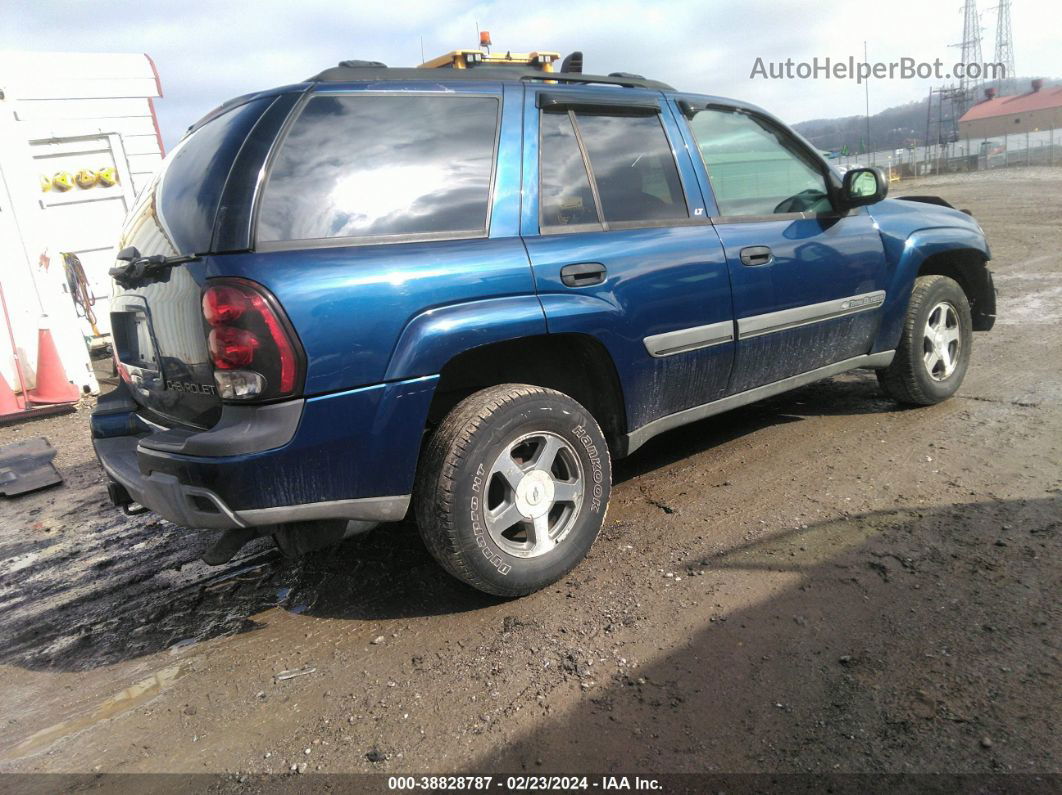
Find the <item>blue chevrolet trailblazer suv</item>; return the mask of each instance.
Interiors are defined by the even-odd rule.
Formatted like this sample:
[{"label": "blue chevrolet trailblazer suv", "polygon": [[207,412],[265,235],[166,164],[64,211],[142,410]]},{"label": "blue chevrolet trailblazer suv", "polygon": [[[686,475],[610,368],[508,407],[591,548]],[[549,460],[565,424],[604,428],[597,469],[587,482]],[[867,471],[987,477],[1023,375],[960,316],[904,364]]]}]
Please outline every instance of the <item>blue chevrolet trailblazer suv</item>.
[{"label": "blue chevrolet trailblazer suv", "polygon": [[811,146],[764,110],[742,102],[677,91],[662,83],[622,73],[604,76],[498,67],[427,71],[347,62],[300,83],[226,102],[190,129],[129,215],[116,268],[112,323],[120,386],[99,400],[91,429],[113,501],[127,510],[150,509],[179,526],[226,530],[206,558],[220,563],[253,536],[272,535],[285,553],[296,554],[412,512],[430,552],[447,571],[478,589],[503,596],[525,595],[562,577],[588,554],[610,503],[611,462],[670,429],[855,368],[874,368],[885,392],[904,404],[933,405],[956,392],[970,363],[972,332],[992,327],[996,303],[985,236],[973,217],[932,196],[885,199],[888,184],[876,169],[854,169],[840,178]]}]

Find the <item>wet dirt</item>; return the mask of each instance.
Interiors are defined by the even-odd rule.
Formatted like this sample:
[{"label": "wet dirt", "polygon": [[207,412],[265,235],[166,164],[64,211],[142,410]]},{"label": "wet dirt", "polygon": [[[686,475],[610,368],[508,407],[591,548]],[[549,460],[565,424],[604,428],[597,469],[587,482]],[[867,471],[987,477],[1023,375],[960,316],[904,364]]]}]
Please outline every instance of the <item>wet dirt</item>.
[{"label": "wet dirt", "polygon": [[76,414],[0,429],[0,444],[41,435],[52,441],[65,486],[0,503],[0,771],[284,773],[300,762],[310,771],[442,772],[889,771],[1044,772],[1062,769],[1059,672],[1062,472],[1062,170],[1015,170],[894,185],[895,193],[937,193],[974,212],[992,243],[1001,317],[994,332],[976,335],[973,363],[960,396],[936,407],[904,411],[880,395],[872,373],[847,374],[662,436],[616,467],[616,487],[605,527],[588,560],[564,581],[529,598],[506,602],[483,596],[453,581],[433,563],[409,524],[389,525],[293,564],[259,540],[221,568],[198,561],[213,534],[179,530],[149,514],[127,518],[110,507],[87,434],[88,404]]}]

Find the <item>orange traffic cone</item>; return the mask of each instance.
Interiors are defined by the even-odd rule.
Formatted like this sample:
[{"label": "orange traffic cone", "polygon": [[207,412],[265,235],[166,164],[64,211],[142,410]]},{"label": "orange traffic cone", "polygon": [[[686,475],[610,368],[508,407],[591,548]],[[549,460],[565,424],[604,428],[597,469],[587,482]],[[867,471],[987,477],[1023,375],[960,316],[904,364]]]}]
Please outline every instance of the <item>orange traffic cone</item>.
[{"label": "orange traffic cone", "polygon": [[34,403],[56,404],[77,402],[80,398],[80,389],[67,379],[49,328],[40,328],[39,333],[38,352],[36,376],[36,387],[28,393],[29,400]]},{"label": "orange traffic cone", "polygon": [[21,398],[17,397],[7,382],[5,377],[0,372],[0,417],[16,414],[24,410],[23,402]]}]

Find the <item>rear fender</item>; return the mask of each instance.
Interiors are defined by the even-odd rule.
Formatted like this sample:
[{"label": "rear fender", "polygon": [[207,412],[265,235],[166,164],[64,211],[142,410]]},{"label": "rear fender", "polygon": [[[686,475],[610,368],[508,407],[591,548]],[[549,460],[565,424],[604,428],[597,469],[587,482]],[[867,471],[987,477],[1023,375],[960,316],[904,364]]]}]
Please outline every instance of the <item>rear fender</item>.
[{"label": "rear fender", "polygon": [[385,380],[392,381],[439,373],[447,361],[459,354],[480,346],[547,333],[545,314],[537,297],[532,295],[486,299],[444,306],[428,310],[412,318],[402,331],[386,372]]},{"label": "rear fender", "polygon": [[686,374],[702,371],[717,365],[711,360],[723,346],[690,353],[680,357],[656,358],[647,355],[642,330],[632,325],[631,314],[616,303],[601,296],[572,292],[568,293],[547,293],[540,296],[548,319],[549,331],[554,334],[576,333],[589,336],[601,343],[614,363],[622,394],[624,410],[629,428],[636,428],[658,417],[688,405],[690,393],[697,394]]}]

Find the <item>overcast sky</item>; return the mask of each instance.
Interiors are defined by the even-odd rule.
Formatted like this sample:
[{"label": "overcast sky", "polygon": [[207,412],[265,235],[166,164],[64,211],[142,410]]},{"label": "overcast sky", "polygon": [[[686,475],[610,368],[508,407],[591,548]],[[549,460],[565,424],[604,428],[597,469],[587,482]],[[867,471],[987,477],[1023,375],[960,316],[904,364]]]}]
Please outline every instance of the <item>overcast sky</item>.
[{"label": "overcast sky", "polygon": [[[234,2],[195,0],[161,3],[148,0],[7,0],[0,40],[3,49],[132,52],[147,52],[157,63],[165,96],[156,105],[166,146],[171,147],[191,123],[225,99],[254,90],[299,81],[345,58],[376,59],[393,66],[418,64],[422,46],[427,57],[476,44],[476,24],[491,32],[496,49],[584,51],[586,72],[629,71],[657,78],[683,89],[745,99],[769,109],[791,123],[806,119],[864,113],[864,88],[852,81],[750,79],[757,56],[766,61],[861,58],[866,38],[871,62],[909,58],[951,64],[960,59],[960,49],[947,46],[962,40],[961,0],[898,0],[874,4],[859,0],[754,0],[742,3],[701,0],[674,0],[670,2],[582,0],[468,3],[445,0],[385,0],[373,3],[327,0]],[[1018,75],[1062,77],[1056,0],[1013,0],[1012,15]],[[871,112],[924,97],[933,81],[896,79],[870,82]],[[992,61],[997,0],[981,0],[984,60]]]}]

